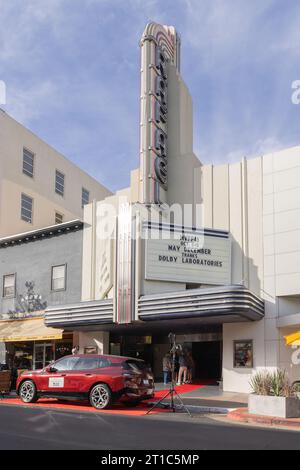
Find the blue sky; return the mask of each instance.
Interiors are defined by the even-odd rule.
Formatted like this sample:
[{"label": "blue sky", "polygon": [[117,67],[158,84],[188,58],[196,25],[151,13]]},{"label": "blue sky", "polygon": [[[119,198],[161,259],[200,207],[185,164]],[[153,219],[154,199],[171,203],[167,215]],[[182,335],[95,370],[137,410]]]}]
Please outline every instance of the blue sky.
[{"label": "blue sky", "polygon": [[138,166],[139,144],[139,41],[146,23],[150,20],[176,26],[182,38],[182,74],[192,94],[194,103],[194,148],[201,161],[216,164],[238,160],[244,156],[255,156],[282,148],[300,144],[300,107],[291,103],[292,82],[300,78],[300,0],[0,0],[0,80],[5,80],[7,87],[7,102],[5,110],[81,167],[113,190],[127,186],[129,182],[129,172]]}]

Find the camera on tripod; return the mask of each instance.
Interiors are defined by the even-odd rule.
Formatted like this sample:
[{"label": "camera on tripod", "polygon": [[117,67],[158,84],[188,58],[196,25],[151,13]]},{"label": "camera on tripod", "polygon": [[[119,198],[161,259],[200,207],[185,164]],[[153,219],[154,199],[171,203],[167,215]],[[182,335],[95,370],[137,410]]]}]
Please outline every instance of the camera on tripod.
[{"label": "camera on tripod", "polygon": [[182,351],[182,347],[181,344],[177,344],[176,341],[176,335],[173,333],[169,333],[168,338],[169,338],[170,348],[170,353],[172,354],[176,354],[177,351],[181,352]]},{"label": "camera on tripod", "polygon": [[165,405],[174,412],[176,411],[176,408],[174,399],[176,398],[180,405],[181,410],[183,410],[190,416],[191,416],[190,412],[181,399],[175,388],[175,371],[176,353],[182,351],[182,346],[176,343],[176,335],[170,332],[168,336],[170,344],[170,353],[172,356],[172,367],[171,371],[172,377],[170,384],[170,388],[168,392],[156,403],[147,411],[146,415],[150,414],[153,409],[158,406],[163,405],[164,400],[169,397],[170,399],[170,403]]}]

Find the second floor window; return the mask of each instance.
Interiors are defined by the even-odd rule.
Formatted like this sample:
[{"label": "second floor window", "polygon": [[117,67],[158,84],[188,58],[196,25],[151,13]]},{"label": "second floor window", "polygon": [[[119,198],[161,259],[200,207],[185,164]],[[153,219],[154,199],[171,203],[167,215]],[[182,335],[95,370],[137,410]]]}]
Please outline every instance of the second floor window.
[{"label": "second floor window", "polygon": [[24,148],[23,151],[23,173],[30,177],[33,177],[34,175],[34,154],[28,150]]},{"label": "second floor window", "polygon": [[82,188],[82,209],[85,205],[89,204],[90,200],[90,195],[89,191],[84,188]]},{"label": "second floor window", "polygon": [[52,268],[51,289],[53,291],[58,291],[65,290],[66,288],[66,265],[59,265],[57,266],[53,266]]},{"label": "second floor window", "polygon": [[32,223],[33,200],[32,198],[24,194],[22,194],[21,197],[21,219],[26,222],[31,223]]},{"label": "second floor window", "polygon": [[65,184],[65,175],[59,171],[57,169],[56,171],[55,188],[55,192],[60,195],[63,196],[64,196]]},{"label": "second floor window", "polygon": [[8,275],[4,275],[3,278],[3,296],[4,298],[8,298],[15,297],[15,282],[16,278],[15,274],[10,274]]}]

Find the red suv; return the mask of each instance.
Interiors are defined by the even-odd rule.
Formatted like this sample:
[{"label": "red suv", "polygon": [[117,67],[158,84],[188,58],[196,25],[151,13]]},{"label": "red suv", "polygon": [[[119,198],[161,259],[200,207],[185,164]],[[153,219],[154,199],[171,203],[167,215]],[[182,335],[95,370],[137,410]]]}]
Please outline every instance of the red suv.
[{"label": "red suv", "polygon": [[89,355],[66,356],[43,369],[24,373],[17,380],[17,392],[23,402],[28,403],[34,403],[41,397],[53,397],[61,399],[88,399],[91,405],[98,409],[104,409],[110,406],[114,401],[120,401],[132,405],[136,405],[144,399],[152,398],[154,393],[154,379],[151,371],[143,361],[131,358],[117,356]]}]

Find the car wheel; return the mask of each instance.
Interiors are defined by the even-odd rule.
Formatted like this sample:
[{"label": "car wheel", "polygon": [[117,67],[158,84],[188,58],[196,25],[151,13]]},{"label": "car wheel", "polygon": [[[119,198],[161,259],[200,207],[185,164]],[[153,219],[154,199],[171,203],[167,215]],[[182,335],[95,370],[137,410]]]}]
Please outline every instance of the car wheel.
[{"label": "car wheel", "polygon": [[97,384],[91,390],[89,399],[90,403],[94,408],[99,409],[104,409],[111,405],[112,401],[112,394],[110,388],[105,384]]},{"label": "car wheel", "polygon": [[27,380],[21,384],[19,391],[19,395],[21,399],[24,403],[34,403],[38,400],[36,387],[32,380]]}]

